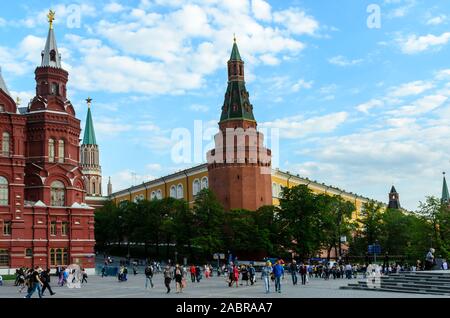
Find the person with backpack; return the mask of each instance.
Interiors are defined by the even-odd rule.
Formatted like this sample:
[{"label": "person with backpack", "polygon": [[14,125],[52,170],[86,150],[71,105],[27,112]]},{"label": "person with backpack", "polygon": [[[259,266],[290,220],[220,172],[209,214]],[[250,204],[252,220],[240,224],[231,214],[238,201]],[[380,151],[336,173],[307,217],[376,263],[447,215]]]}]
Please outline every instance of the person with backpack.
[{"label": "person with backpack", "polygon": [[39,298],[42,298],[42,292],[41,288],[43,284],[43,283],[40,278],[40,274],[41,270],[39,266],[36,266],[30,277],[30,287],[28,293],[25,297],[26,298],[31,298],[31,297],[37,289]]},{"label": "person with backpack", "polygon": [[152,281],[153,275],[153,269],[151,265],[149,263],[145,269],[145,281],[146,279],[145,286],[146,290],[148,288],[148,284],[150,281],[151,288],[155,287]]}]

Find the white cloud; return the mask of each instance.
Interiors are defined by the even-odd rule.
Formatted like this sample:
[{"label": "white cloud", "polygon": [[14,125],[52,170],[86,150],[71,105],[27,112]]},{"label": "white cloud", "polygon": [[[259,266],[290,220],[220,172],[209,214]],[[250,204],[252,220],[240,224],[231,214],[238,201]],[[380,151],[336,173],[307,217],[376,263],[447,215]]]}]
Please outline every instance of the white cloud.
[{"label": "white cloud", "polygon": [[125,10],[125,7],[120,4],[116,2],[110,2],[104,7],[104,11],[110,13],[117,13],[122,11]]},{"label": "white cloud", "polygon": [[280,64],[280,60],[273,56],[273,55],[268,54],[264,54],[260,56],[261,61],[265,64],[270,65],[276,65]]},{"label": "white cloud", "polygon": [[0,27],[5,26],[7,24],[5,19],[4,19],[0,17]]},{"label": "white cloud", "polygon": [[384,104],[384,102],[380,100],[374,99],[371,100],[365,103],[356,106],[356,109],[361,112],[368,114],[370,109],[377,107],[382,107]]},{"label": "white cloud", "polygon": [[413,82],[405,83],[398,87],[395,87],[391,89],[390,95],[394,97],[404,97],[414,95],[418,95],[432,88],[433,88],[433,84],[431,82],[419,81],[415,81]]},{"label": "white cloud", "polygon": [[440,16],[433,17],[428,19],[426,23],[428,25],[439,25],[447,21],[447,16],[445,15],[438,15]]},{"label": "white cloud", "polygon": [[105,118],[102,118],[95,121],[95,129],[98,135],[101,136],[110,137],[114,137],[124,132],[125,132],[129,131],[133,129],[133,126],[129,124],[124,124],[117,120]]},{"label": "white cloud", "polygon": [[302,116],[295,116],[278,119],[274,121],[261,123],[260,126],[264,128],[278,128],[280,131],[280,135],[282,138],[293,139],[299,138],[308,135],[329,133],[333,131],[346,121],[348,117],[348,113],[344,112],[338,112],[316,117],[313,117],[306,119]]},{"label": "white cloud", "polygon": [[264,21],[271,21],[272,19],[271,7],[270,4],[263,0],[252,0],[252,11],[256,19]]},{"label": "white cloud", "polygon": [[303,11],[297,8],[291,8],[287,10],[279,11],[274,13],[274,21],[286,26],[288,30],[294,34],[298,34],[299,35],[303,34],[314,35],[319,28],[319,22],[313,17],[308,15]]},{"label": "white cloud", "polygon": [[442,70],[441,70],[437,72],[435,77],[439,80],[444,80],[442,79],[450,78],[450,69],[444,69]]},{"label": "white cloud", "polygon": [[311,81],[308,82],[303,79],[299,79],[295,84],[293,84],[291,89],[293,92],[297,92],[304,88],[304,89],[308,89],[312,88],[313,82]]},{"label": "white cloud", "polygon": [[[219,69],[225,69],[231,46],[233,32],[239,31],[237,35],[241,56],[251,65],[262,63],[268,65],[277,65],[302,51],[306,45],[295,38],[292,34],[313,34],[318,25],[314,18],[295,8],[290,13],[278,11],[278,17],[289,17],[285,22],[280,20],[270,25],[262,25],[253,17],[257,9],[260,19],[265,1],[254,1],[251,12],[248,1],[195,1],[187,4],[181,1],[165,2],[141,1],[141,6],[130,11],[131,15],[112,21],[105,19],[93,27],[93,35],[91,39],[72,35],[68,36],[73,52],[79,51],[82,63],[74,66],[72,71],[77,89],[89,91],[94,89],[112,92],[135,92],[147,94],[180,94],[203,87],[206,76],[214,73]],[[161,5],[175,7],[170,12],[155,13],[154,7]],[[252,77],[251,71],[247,70],[247,81],[251,81]],[[95,70],[96,74],[86,75],[88,70]],[[235,22],[230,29],[230,18]],[[299,22],[295,27],[290,24]],[[285,27],[292,31],[287,33]]]},{"label": "white cloud", "polygon": [[438,35],[429,34],[424,36],[410,35],[406,38],[397,38],[396,42],[397,41],[403,53],[408,54],[414,54],[422,52],[432,48],[438,49],[447,44],[450,39],[450,32],[445,32],[444,34]]},{"label": "white cloud", "polygon": [[351,66],[359,64],[363,62],[363,60],[361,59],[348,60],[348,59],[341,55],[337,56],[336,56],[329,59],[328,60],[329,63],[334,65],[341,66]]},{"label": "white cloud", "polygon": [[390,5],[395,4],[400,4],[401,6],[395,8],[390,10],[387,14],[387,18],[391,19],[394,18],[401,18],[406,16],[417,3],[416,0],[384,0],[384,4]]},{"label": "white cloud", "polygon": [[409,105],[404,106],[398,109],[390,111],[387,113],[397,116],[414,116],[422,114],[427,113],[441,106],[448,100],[448,96],[438,95],[430,95],[419,99]]}]

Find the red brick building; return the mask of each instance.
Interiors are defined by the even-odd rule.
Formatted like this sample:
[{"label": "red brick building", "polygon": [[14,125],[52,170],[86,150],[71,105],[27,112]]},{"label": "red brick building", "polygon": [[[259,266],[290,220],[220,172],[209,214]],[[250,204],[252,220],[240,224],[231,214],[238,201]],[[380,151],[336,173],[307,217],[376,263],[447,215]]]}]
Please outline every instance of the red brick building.
[{"label": "red brick building", "polygon": [[62,67],[52,23],[53,18],[50,14],[50,27],[45,48],[42,52],[42,63],[35,70],[36,95],[26,107],[19,108],[17,103],[12,98],[0,73],[0,132],[1,136],[0,173],[0,272],[24,266],[29,267],[37,265],[54,268],[59,265],[79,264],[87,269],[95,268],[94,210],[85,203],[86,193],[85,189],[86,179],[83,174],[80,163],[80,120],[76,118],[74,108],[67,98],[67,86],[69,74]]}]

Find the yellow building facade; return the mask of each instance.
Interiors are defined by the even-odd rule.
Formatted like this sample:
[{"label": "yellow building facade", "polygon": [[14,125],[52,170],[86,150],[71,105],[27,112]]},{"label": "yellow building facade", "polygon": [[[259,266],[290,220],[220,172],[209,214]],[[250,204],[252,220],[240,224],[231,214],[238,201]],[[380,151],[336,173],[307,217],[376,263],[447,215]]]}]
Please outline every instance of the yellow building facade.
[{"label": "yellow building facade", "polygon": [[[195,195],[204,188],[208,188],[208,173],[207,164],[203,164],[198,166],[178,172],[113,193],[110,196],[111,200],[117,204],[124,201],[130,201],[135,202],[146,199],[148,200],[159,199],[170,197],[187,201],[192,206],[195,200]],[[305,185],[315,193],[318,194],[339,195],[344,199],[354,204],[356,208],[352,218],[355,219],[359,217],[363,204],[370,201],[370,199],[344,190],[295,175],[277,169],[273,169],[271,178],[272,182],[272,201],[275,206],[279,205],[279,200],[281,193],[283,187],[293,187],[299,185]]]}]

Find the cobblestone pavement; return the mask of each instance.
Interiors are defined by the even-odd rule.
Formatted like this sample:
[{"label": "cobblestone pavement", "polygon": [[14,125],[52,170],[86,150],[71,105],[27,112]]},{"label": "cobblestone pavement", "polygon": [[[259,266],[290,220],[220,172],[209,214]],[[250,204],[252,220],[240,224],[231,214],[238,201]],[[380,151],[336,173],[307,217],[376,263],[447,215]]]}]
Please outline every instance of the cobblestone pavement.
[{"label": "cobblestone pavement", "polygon": [[[188,281],[187,288],[180,294],[175,293],[175,283],[170,284],[172,289],[170,294],[166,293],[162,274],[156,274],[154,278],[154,288],[145,289],[145,279],[142,273],[135,276],[129,275],[127,282],[118,282],[117,277],[110,277],[90,276],[87,284],[83,284],[80,289],[72,289],[56,286],[56,278],[52,277],[51,285],[56,294],[51,297],[47,290],[44,298],[242,298],[358,298],[417,298],[440,297],[427,295],[398,293],[391,293],[371,291],[343,290],[338,288],[356,280],[339,279],[326,281],[322,279],[311,279],[307,285],[293,285],[289,274],[282,282],[282,293],[273,293],[273,283],[271,294],[265,294],[262,280],[258,280],[254,286],[242,286],[230,288],[225,281],[224,277],[213,277],[209,279],[203,278],[200,283],[192,283]],[[0,288],[0,298],[24,298],[26,292],[18,293],[18,287],[13,286],[13,281],[6,281]],[[37,291],[32,297],[37,298]]]}]

